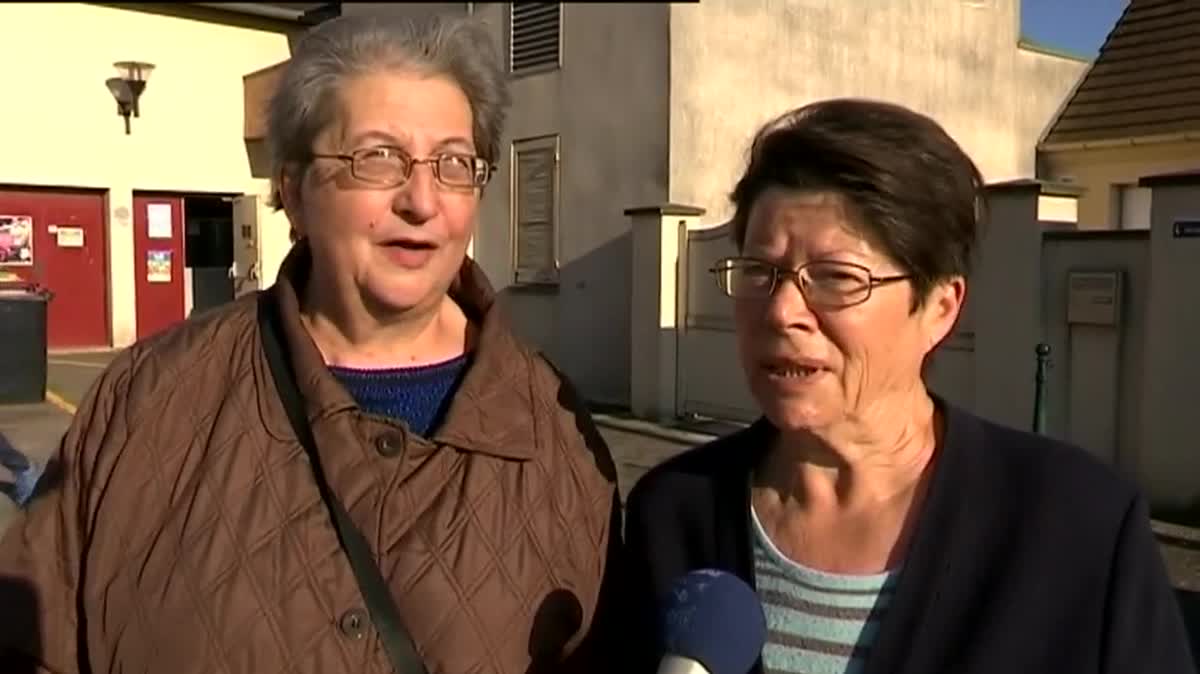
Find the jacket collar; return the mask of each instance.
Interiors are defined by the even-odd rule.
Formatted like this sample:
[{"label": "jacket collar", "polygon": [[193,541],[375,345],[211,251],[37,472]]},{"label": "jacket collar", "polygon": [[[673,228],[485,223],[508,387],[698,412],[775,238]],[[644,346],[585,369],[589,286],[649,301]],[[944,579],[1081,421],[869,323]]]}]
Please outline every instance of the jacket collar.
[{"label": "jacket collar", "polygon": [[[472,359],[442,423],[433,433],[432,441],[461,449],[517,460],[529,460],[539,446],[545,420],[537,418],[537,410],[553,408],[538,404],[533,374],[533,355],[513,334],[495,301],[495,294],[481,267],[467,257],[450,289],[450,295],[479,330]],[[277,303],[286,345],[311,424],[338,412],[358,409],[357,404],[328,368],[300,318],[300,295],[311,271],[312,259],[308,243],[302,240],[295,244],[282,263],[276,282],[271,290]]]}]

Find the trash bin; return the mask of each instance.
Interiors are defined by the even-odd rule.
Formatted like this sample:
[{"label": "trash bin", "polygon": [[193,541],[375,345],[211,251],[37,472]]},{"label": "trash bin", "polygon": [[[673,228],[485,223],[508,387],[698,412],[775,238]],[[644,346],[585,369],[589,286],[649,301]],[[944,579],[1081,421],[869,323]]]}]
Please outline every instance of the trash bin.
[{"label": "trash bin", "polygon": [[47,308],[52,295],[48,292],[33,285],[9,284],[0,283],[0,404],[40,403],[45,399],[47,380]]}]

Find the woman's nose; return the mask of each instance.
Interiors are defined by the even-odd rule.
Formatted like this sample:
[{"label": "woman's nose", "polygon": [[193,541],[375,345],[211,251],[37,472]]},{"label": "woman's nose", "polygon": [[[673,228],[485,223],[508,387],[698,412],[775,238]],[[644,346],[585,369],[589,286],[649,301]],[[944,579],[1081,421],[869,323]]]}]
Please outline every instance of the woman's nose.
[{"label": "woman's nose", "polygon": [[782,329],[797,327],[805,327],[810,328],[815,326],[815,318],[796,278],[780,277],[773,292],[766,300],[765,317],[772,326]]},{"label": "woman's nose", "polygon": [[433,218],[437,212],[437,186],[432,167],[426,164],[417,164],[412,167],[412,172],[408,180],[397,190],[395,211],[408,223],[414,225],[420,225]]}]

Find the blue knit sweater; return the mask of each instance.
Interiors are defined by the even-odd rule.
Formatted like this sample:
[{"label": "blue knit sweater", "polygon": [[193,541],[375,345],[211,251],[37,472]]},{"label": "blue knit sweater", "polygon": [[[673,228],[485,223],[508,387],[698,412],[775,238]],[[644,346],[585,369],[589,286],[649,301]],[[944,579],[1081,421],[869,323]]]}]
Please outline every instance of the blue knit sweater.
[{"label": "blue knit sweater", "polygon": [[464,355],[451,360],[426,366],[378,369],[363,369],[336,367],[329,368],[364,411],[406,423],[413,432],[424,436],[429,434],[440,423],[467,368],[468,356]]}]

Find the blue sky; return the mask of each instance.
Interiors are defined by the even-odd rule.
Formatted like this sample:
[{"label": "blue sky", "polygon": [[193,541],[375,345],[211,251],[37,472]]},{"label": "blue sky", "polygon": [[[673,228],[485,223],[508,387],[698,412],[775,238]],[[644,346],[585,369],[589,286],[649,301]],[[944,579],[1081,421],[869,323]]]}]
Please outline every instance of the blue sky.
[{"label": "blue sky", "polygon": [[1129,0],[1021,0],[1021,14],[1022,32],[1025,37],[1042,44],[1075,53],[1088,58],[1094,58],[1100,47],[1120,16]]}]

